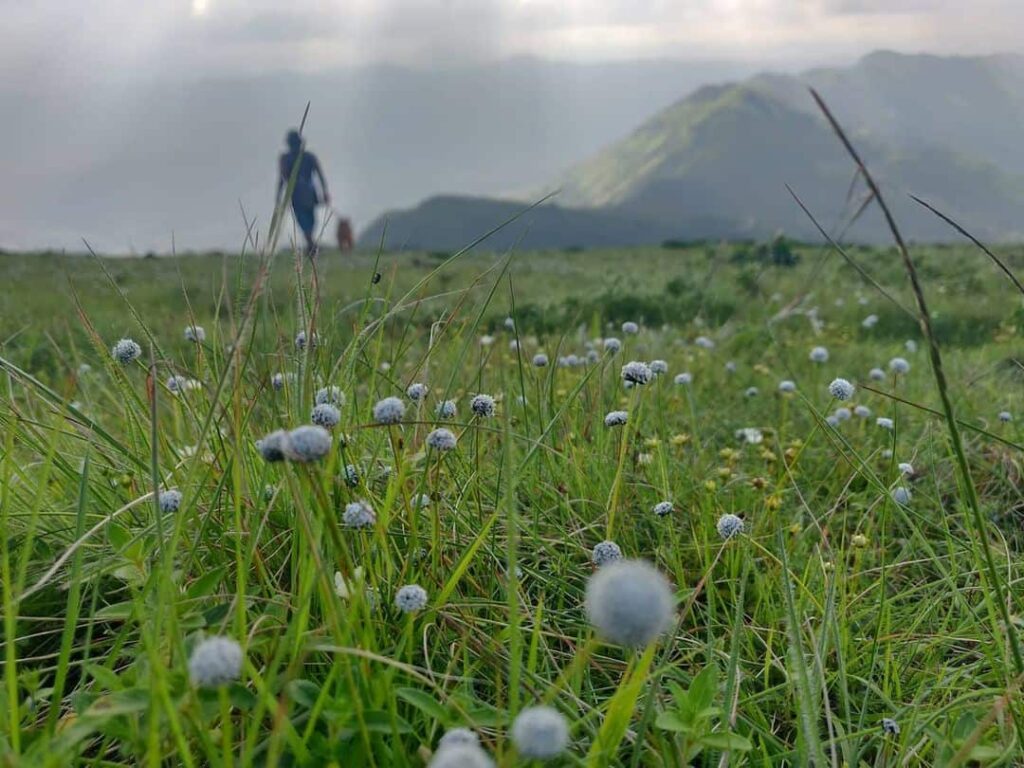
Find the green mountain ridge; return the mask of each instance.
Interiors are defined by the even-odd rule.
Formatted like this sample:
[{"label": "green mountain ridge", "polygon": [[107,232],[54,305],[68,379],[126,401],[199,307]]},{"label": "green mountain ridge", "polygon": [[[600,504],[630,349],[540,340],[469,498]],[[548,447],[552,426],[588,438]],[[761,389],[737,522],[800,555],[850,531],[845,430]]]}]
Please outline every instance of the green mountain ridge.
[{"label": "green mountain ridge", "polygon": [[[948,226],[909,200],[908,191],[925,198],[986,240],[1004,241],[1024,238],[1024,142],[1017,141],[1012,126],[1024,126],[1024,57],[1009,55],[985,57],[942,57],[878,52],[865,57],[851,67],[813,70],[796,77],[763,73],[740,83],[706,86],[651,117],[628,135],[581,162],[535,193],[535,198],[556,189],[556,205],[535,210],[516,223],[528,230],[533,247],[624,245],[625,232],[651,244],[668,238],[767,237],[779,232],[800,238],[821,237],[786,191],[791,186],[829,231],[843,231],[865,193],[863,182],[853,185],[853,165],[807,91],[810,86],[820,91],[879,180],[909,239],[948,240],[956,237]],[[434,230],[452,233],[459,228],[441,219],[465,215],[458,205],[421,207],[387,216],[395,234],[415,229],[417,243],[430,248]],[[848,240],[885,243],[890,236],[881,217],[871,208],[847,230]],[[480,199],[462,203],[478,214],[487,209]],[[572,221],[573,231],[570,237],[557,229]],[[380,234],[380,219],[366,232]]]}]

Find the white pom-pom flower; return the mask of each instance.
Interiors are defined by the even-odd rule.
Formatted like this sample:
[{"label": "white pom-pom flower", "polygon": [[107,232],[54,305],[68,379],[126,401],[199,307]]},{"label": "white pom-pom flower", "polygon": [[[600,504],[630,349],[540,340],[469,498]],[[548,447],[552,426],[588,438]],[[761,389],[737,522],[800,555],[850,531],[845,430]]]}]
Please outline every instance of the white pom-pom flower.
[{"label": "white pom-pom flower", "polygon": [[321,426],[311,425],[304,425],[290,431],[282,447],[285,457],[292,461],[299,462],[311,462],[324,458],[329,452],[332,444],[332,440],[329,432]]},{"label": "white pom-pom flower", "polygon": [[376,521],[376,516],[372,507],[365,501],[360,500],[346,505],[343,515],[343,522],[345,526],[352,528],[362,528],[374,525]]},{"label": "white pom-pom flower", "polygon": [[827,362],[829,358],[829,352],[824,346],[816,346],[809,352],[809,358],[812,362],[819,363]]},{"label": "white pom-pom flower", "polygon": [[130,338],[124,338],[116,342],[112,349],[112,356],[115,360],[123,365],[127,365],[140,357],[142,353],[140,345]]},{"label": "white pom-pom flower", "polygon": [[236,680],[240,677],[244,658],[241,646],[233,639],[221,636],[206,637],[198,643],[193,650],[188,663],[188,671],[190,680],[199,687],[217,687]]},{"label": "white pom-pom flower", "polygon": [[433,430],[427,435],[426,442],[429,447],[439,451],[447,451],[454,450],[457,445],[457,437],[451,430],[444,428],[438,428]]},{"label": "white pom-pom flower", "polygon": [[643,362],[637,361],[631,361],[624,365],[621,370],[621,377],[626,384],[645,385],[650,381],[653,375],[650,366]]},{"label": "white pom-pom flower", "polygon": [[622,426],[626,424],[628,419],[628,412],[619,410],[609,412],[604,419],[604,423],[606,427]]},{"label": "white pom-pom flower", "polygon": [[717,531],[722,538],[727,540],[738,534],[742,533],[745,527],[744,522],[740,517],[730,513],[726,513],[721,516],[717,522],[716,527]]},{"label": "white pom-pom flower", "polygon": [[846,401],[852,398],[856,389],[853,384],[844,378],[836,378],[830,384],[828,389],[831,396],[840,401]]},{"label": "white pom-pom flower", "polygon": [[398,609],[404,613],[409,613],[421,610],[426,606],[428,599],[426,591],[420,586],[416,584],[410,584],[402,587],[397,591],[395,598],[395,604]]},{"label": "white pom-pom flower", "polygon": [[621,560],[623,556],[620,547],[613,541],[607,540],[600,542],[594,546],[591,555],[591,561],[595,566],[600,567],[616,561]]},{"label": "white pom-pom flower", "polygon": [[638,560],[619,560],[598,569],[589,579],[586,590],[585,609],[589,622],[605,640],[622,646],[639,648],[648,645],[667,629],[672,619],[674,608],[674,595],[666,578],[649,563]]},{"label": "white pom-pom flower", "polygon": [[391,425],[400,423],[404,416],[406,407],[404,401],[397,397],[391,396],[378,401],[373,408],[373,418],[379,424]]},{"label": "white pom-pom flower", "polygon": [[910,369],[910,364],[905,358],[899,357],[894,357],[889,362],[889,367],[891,371],[897,374],[906,374]]},{"label": "white pom-pom flower", "polygon": [[510,735],[520,756],[529,759],[547,760],[557,756],[565,750],[569,741],[569,731],[567,721],[561,713],[549,706],[533,706],[522,710],[513,722]]}]

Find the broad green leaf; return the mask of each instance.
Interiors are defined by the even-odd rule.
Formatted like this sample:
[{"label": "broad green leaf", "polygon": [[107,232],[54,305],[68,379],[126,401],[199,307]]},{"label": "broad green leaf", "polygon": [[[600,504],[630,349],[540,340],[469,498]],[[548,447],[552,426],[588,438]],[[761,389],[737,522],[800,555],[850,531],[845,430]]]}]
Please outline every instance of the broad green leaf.
[{"label": "broad green leaf", "polygon": [[676,712],[672,711],[663,711],[657,717],[655,723],[656,727],[665,730],[681,733],[688,733],[690,729],[689,725],[682,720]]},{"label": "broad green leaf", "polygon": [[442,724],[446,724],[448,719],[446,708],[427,692],[415,688],[403,687],[396,690],[397,697],[405,701],[428,716]]},{"label": "broad green leaf", "polygon": [[734,733],[723,732],[707,734],[700,738],[701,743],[710,748],[725,751],[748,751],[753,749],[753,745],[744,737]]}]

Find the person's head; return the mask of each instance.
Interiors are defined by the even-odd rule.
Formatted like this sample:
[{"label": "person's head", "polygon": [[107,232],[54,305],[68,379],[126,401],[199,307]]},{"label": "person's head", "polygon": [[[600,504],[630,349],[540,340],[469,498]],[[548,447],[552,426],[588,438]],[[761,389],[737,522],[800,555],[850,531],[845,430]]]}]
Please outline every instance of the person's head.
[{"label": "person's head", "polygon": [[291,151],[296,152],[302,147],[302,139],[298,130],[293,129],[288,131],[286,138],[286,143]]}]

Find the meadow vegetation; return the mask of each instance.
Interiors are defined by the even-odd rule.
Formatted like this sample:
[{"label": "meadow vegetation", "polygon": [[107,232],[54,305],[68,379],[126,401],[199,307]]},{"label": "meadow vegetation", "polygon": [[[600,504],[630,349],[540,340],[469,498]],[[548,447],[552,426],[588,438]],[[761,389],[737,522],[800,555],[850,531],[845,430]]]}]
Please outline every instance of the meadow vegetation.
[{"label": "meadow vegetation", "polygon": [[[1012,765],[1024,760],[1015,637],[1020,630],[1023,529],[1022,297],[984,255],[966,246],[914,247],[987,536],[980,536],[947,428],[903,264],[894,249],[854,247],[848,253],[888,296],[826,247],[776,244],[674,243],[672,247],[578,252],[322,254],[316,265],[294,255],[210,254],[144,260],[30,254],[0,256],[0,499],[3,689],[0,693],[0,765],[447,766],[551,764],[560,766],[807,765]],[[1012,272],[1024,267],[1024,248],[1000,251]],[[328,430],[294,433],[314,420]]]}]

